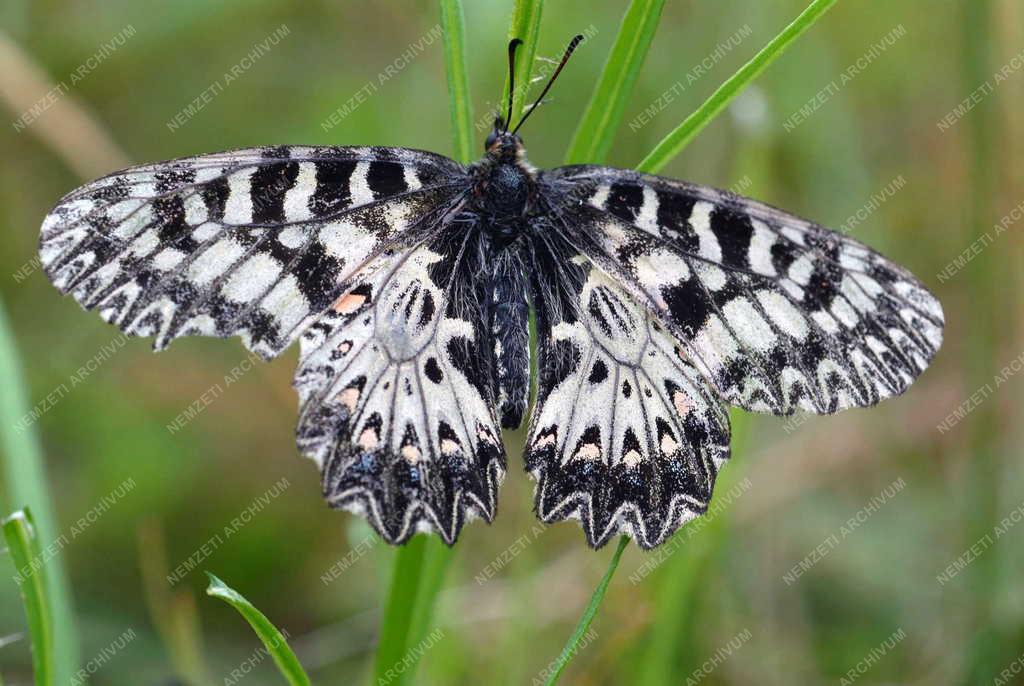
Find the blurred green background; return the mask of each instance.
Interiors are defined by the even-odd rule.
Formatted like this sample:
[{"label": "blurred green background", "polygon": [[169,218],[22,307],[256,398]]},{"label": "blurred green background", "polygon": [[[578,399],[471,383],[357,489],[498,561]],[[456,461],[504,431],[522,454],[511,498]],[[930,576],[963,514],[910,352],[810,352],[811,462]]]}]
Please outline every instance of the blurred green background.
[{"label": "blurred green background", "polygon": [[[941,297],[947,315],[946,342],[930,370],[903,396],[874,409],[797,422],[736,415],[734,458],[719,480],[716,516],[680,532],[659,558],[629,547],[588,638],[564,676],[572,684],[1021,683],[1024,643],[1022,412],[1024,332],[1020,301],[1024,184],[1024,4],[1016,0],[841,2],[663,172],[667,175],[729,188],[850,233],[909,268]],[[288,632],[298,656],[318,684],[363,684],[368,672],[394,551],[373,541],[363,521],[325,508],[314,464],[298,456],[293,440],[297,400],[290,386],[297,352],[224,381],[247,356],[238,341],[185,339],[155,357],[145,340],[120,341],[117,331],[57,292],[33,263],[41,218],[65,191],[120,166],[244,146],[285,143],[395,145],[453,152],[441,43],[425,41],[440,19],[434,2],[92,2],[4,0],[0,8],[0,233],[0,295],[14,331],[30,406],[64,386],[67,390],[30,425],[41,441],[60,531],[70,537],[77,521],[129,479],[134,486],[58,552],[69,573],[85,662],[129,631],[134,637],[89,677],[94,684],[173,684],[176,667],[205,661],[210,683],[280,684],[251,631],[230,608],[203,595],[206,568],[228,581]],[[464,529],[433,620],[440,637],[422,654],[416,684],[532,684],[561,649],[612,551],[589,551],[575,523],[535,531],[530,481],[520,465],[521,432],[507,436],[511,457],[497,522]],[[669,0],[608,163],[629,168],[806,5],[805,0]],[[548,2],[537,54],[556,59],[571,35],[595,27],[545,105],[522,131],[534,165],[558,165],[603,64],[626,2]],[[466,21],[474,116],[484,122],[500,96],[511,2],[466,0]],[[0,674],[8,685],[31,682],[28,642],[2,640],[26,629],[17,587],[0,573]],[[288,33],[177,128],[167,124],[282,25]],[[221,392],[178,432],[167,426],[216,383]],[[171,588],[165,576],[218,535],[198,567]],[[25,111],[61,81],[67,86],[25,126],[15,124]],[[370,82],[373,92],[335,126],[322,124]],[[262,496],[259,512],[228,538],[223,529]],[[379,76],[415,43],[418,55],[381,84]],[[204,633],[188,639],[194,613]]]}]

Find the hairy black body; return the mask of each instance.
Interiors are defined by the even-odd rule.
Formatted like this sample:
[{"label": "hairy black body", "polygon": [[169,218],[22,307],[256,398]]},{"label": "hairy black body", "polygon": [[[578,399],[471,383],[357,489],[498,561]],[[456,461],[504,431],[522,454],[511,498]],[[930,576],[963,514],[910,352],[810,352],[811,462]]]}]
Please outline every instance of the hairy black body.
[{"label": "hairy black body", "polygon": [[529,324],[528,281],[526,267],[530,238],[530,213],[537,196],[537,183],[534,171],[524,159],[522,140],[517,136],[503,131],[500,120],[486,142],[485,157],[469,170],[473,183],[471,206],[484,242],[485,263],[489,268],[488,301],[487,306],[489,326],[494,342],[492,353],[493,397],[503,429],[521,425],[529,399]]}]

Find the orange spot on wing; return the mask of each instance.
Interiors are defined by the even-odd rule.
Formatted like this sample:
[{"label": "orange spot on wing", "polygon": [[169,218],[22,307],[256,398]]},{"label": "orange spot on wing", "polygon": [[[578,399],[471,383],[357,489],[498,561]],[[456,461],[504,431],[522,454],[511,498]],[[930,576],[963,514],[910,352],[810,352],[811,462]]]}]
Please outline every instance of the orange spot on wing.
[{"label": "orange spot on wing", "polygon": [[333,309],[340,314],[348,314],[356,311],[366,302],[366,296],[353,293],[348,293],[339,298],[333,305]]}]

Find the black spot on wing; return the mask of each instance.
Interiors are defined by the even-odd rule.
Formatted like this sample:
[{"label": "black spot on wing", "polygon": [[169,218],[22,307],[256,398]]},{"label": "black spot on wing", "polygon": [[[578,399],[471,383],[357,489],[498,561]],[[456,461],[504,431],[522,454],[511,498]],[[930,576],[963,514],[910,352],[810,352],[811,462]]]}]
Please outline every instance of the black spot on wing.
[{"label": "black spot on wing", "polygon": [[657,220],[658,224],[662,229],[679,235],[675,237],[679,247],[688,252],[695,253],[699,251],[699,242],[689,223],[695,203],[695,199],[678,193],[660,191],[656,194],[658,199]]},{"label": "black spot on wing", "polygon": [[154,225],[157,229],[159,238],[162,243],[173,242],[189,234],[190,229],[185,220],[184,203],[178,194],[168,196],[154,199],[152,203],[154,216]]},{"label": "black spot on wing", "polygon": [[426,375],[429,380],[436,384],[440,384],[443,379],[443,374],[435,357],[429,357],[425,364],[424,370]]},{"label": "black spot on wing", "polygon": [[155,174],[155,189],[158,194],[166,193],[193,182],[195,178],[195,170],[184,167],[168,167],[160,171]]},{"label": "black spot on wing", "polygon": [[316,188],[308,203],[309,209],[314,216],[318,216],[334,212],[345,207],[351,202],[350,185],[351,176],[357,163],[353,161],[317,161],[316,166]]},{"label": "black spot on wing", "polygon": [[110,201],[112,202],[124,199],[128,197],[128,184],[127,177],[122,176],[114,180],[110,183],[102,187],[92,191],[91,195],[96,199]]},{"label": "black spot on wing", "polygon": [[209,220],[216,222],[222,221],[227,200],[230,194],[229,184],[226,176],[220,176],[204,184],[200,188],[200,194],[206,206]]},{"label": "black spot on wing", "polygon": [[684,333],[691,338],[697,335],[714,309],[714,305],[703,290],[691,281],[680,284],[675,284],[663,287],[661,292],[672,318],[681,328]]},{"label": "black spot on wing", "polygon": [[773,265],[777,273],[781,275],[787,274],[790,266],[798,257],[797,252],[791,244],[785,241],[777,241],[771,245],[771,257]]},{"label": "black spot on wing", "polygon": [[334,296],[337,285],[337,278],[343,265],[336,259],[327,253],[323,246],[317,241],[313,241],[306,250],[293,270],[298,286],[309,302],[312,308],[319,308],[327,305],[329,300]]},{"label": "black spot on wing", "polygon": [[404,178],[404,168],[401,163],[375,161],[370,163],[367,175],[367,183],[377,200],[408,191],[408,186]]},{"label": "black spot on wing", "polygon": [[608,376],[608,371],[607,367],[603,361],[597,360],[592,367],[588,379],[589,383],[594,384],[598,384],[605,380]]},{"label": "black spot on wing", "polygon": [[250,188],[252,207],[252,214],[254,223],[280,223],[285,221],[284,208],[284,202],[287,191],[292,188],[298,175],[299,165],[294,161],[268,164],[258,167],[251,177]]},{"label": "black spot on wing", "polygon": [[421,301],[419,323],[421,327],[427,326],[433,319],[436,309],[435,301],[433,296],[429,291],[424,289],[421,293]]},{"label": "black spot on wing", "polygon": [[606,209],[612,214],[628,222],[633,221],[638,213],[643,201],[643,188],[634,184],[616,183],[611,186],[607,200]]},{"label": "black spot on wing", "polygon": [[829,309],[839,290],[843,275],[839,267],[833,263],[818,259],[814,264],[808,283],[804,291],[804,302],[810,309]]},{"label": "black spot on wing", "polygon": [[753,227],[749,216],[728,206],[717,206],[710,215],[710,226],[721,248],[723,264],[745,268],[749,265],[748,254],[753,233]]}]

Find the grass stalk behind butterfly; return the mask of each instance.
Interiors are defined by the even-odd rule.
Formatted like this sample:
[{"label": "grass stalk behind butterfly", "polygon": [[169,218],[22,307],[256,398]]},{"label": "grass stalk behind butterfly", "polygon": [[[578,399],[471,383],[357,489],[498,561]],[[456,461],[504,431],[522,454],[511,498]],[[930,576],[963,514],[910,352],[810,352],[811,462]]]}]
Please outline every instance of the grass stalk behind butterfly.
[{"label": "grass stalk behind butterfly", "polygon": [[[0,430],[3,488],[0,500],[0,515],[5,516],[16,508],[30,508],[35,517],[33,527],[37,546],[48,546],[59,537],[39,443],[34,426],[23,424],[30,410],[13,334],[2,302],[0,302],[0,376],[4,381],[0,386]],[[40,589],[53,617],[52,642],[34,648],[34,658],[52,666],[54,683],[69,682],[78,665],[78,641],[71,604],[71,595],[62,558],[54,555],[45,562],[45,582]]]}]

